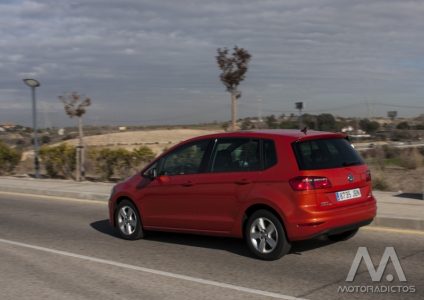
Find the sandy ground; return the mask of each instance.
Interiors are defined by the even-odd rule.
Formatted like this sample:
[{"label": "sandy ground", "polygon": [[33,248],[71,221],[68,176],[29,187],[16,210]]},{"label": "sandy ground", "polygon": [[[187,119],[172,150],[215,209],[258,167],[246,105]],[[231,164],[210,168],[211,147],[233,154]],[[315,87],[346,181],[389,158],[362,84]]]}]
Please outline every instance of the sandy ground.
[{"label": "sandy ground", "polygon": [[[211,130],[189,129],[163,129],[159,130],[132,131],[113,133],[101,135],[88,136],[83,139],[86,146],[109,147],[121,147],[130,150],[137,147],[143,146],[147,146],[152,149],[152,151],[159,155],[163,150],[183,141],[193,137],[216,133],[221,131]],[[23,153],[22,160],[26,160],[33,156],[33,151],[27,151]],[[65,141],[65,142],[72,145],[77,145],[79,139],[73,139]],[[60,143],[52,145],[58,145]]]},{"label": "sandy ground", "polygon": [[[151,148],[156,153],[162,152],[164,148],[168,148],[180,142],[193,137],[215,133],[219,131],[207,130],[181,129],[172,129],[166,130],[137,131],[121,132],[102,135],[90,136],[84,138],[84,141],[87,146],[108,146],[113,147],[120,146],[126,148],[133,148],[145,145]],[[65,141],[70,144],[75,145],[79,142],[77,139]]]}]

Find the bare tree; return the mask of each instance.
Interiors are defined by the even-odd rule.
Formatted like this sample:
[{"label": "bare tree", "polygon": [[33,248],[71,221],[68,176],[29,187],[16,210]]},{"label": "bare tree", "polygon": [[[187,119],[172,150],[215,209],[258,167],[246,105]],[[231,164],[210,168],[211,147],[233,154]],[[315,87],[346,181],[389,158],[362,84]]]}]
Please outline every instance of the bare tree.
[{"label": "bare tree", "polygon": [[68,93],[58,97],[63,103],[66,114],[71,118],[76,117],[78,118],[79,136],[79,144],[77,148],[76,155],[76,161],[77,165],[76,172],[76,180],[79,181],[83,180],[85,177],[85,166],[84,168],[85,160],[85,156],[83,140],[83,133],[82,116],[85,114],[87,107],[91,105],[91,99],[82,95],[81,95],[76,92]]},{"label": "bare tree", "polygon": [[241,93],[238,89],[238,85],[245,79],[245,75],[248,69],[248,64],[251,58],[251,56],[248,51],[242,48],[235,46],[231,55],[228,48],[217,48],[218,55],[216,57],[217,62],[220,69],[222,71],[220,75],[220,79],[224,85],[231,96],[231,106],[232,130],[236,130],[237,110],[237,99],[241,97]]}]

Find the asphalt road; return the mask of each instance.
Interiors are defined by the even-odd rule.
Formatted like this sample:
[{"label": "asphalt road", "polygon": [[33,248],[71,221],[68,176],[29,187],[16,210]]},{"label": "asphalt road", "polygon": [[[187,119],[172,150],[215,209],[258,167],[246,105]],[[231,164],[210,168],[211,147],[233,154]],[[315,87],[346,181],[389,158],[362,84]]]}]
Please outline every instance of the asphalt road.
[{"label": "asphalt road", "polygon": [[[279,297],[283,299],[294,297],[313,299],[424,299],[424,232],[417,232],[372,228],[362,229],[356,237],[346,242],[330,243],[323,239],[297,243],[290,254],[277,261],[267,262],[252,258],[242,241],[234,239],[162,233],[152,233],[146,240],[128,241],[117,238],[107,222],[107,206],[105,202],[75,201],[70,199],[0,193],[0,299],[207,299],[271,299]],[[345,280],[359,246],[367,246],[376,267],[386,246],[394,246],[408,282],[399,282],[392,264],[388,266],[380,283],[373,283],[363,263],[354,282],[348,284]],[[401,294],[397,292],[388,293],[339,293],[338,286],[415,286],[415,293]],[[394,281],[388,282],[385,278],[389,273],[394,275]]]}]

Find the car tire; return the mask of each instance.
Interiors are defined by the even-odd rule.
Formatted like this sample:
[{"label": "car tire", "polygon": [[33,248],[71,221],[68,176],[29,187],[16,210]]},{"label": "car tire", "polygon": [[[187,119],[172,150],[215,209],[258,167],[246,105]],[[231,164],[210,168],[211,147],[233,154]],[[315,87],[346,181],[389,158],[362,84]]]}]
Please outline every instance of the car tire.
[{"label": "car tire", "polygon": [[129,240],[135,240],[139,239],[144,238],[145,234],[142,225],[140,216],[137,208],[130,200],[124,200],[119,203],[115,212],[115,225],[118,233],[121,238]]},{"label": "car tire", "polygon": [[328,235],[327,238],[331,241],[337,242],[341,241],[345,241],[355,236],[359,229],[360,228],[357,228],[355,229],[343,232],[338,234]]},{"label": "car tire", "polygon": [[291,248],[291,245],[287,239],[284,228],[280,220],[271,212],[267,210],[261,209],[253,213],[248,219],[245,228],[244,236],[247,244],[252,253],[258,258],[265,260],[277,260],[289,252]]}]

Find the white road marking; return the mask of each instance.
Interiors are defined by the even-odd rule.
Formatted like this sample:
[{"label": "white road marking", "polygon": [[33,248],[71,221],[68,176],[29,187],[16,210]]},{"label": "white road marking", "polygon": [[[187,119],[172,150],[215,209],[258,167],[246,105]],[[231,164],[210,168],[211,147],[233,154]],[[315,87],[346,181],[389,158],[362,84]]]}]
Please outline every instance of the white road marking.
[{"label": "white road marking", "polygon": [[298,298],[291,296],[255,289],[248,288],[231,284],[184,275],[170,272],[163,271],[117,262],[73,253],[29,244],[4,239],[0,239],[0,242],[6,244],[22,247],[69,257],[76,258],[88,261],[109,265],[132,270],[178,279],[213,286],[224,288],[257,295],[289,300],[302,300],[302,298]]}]

